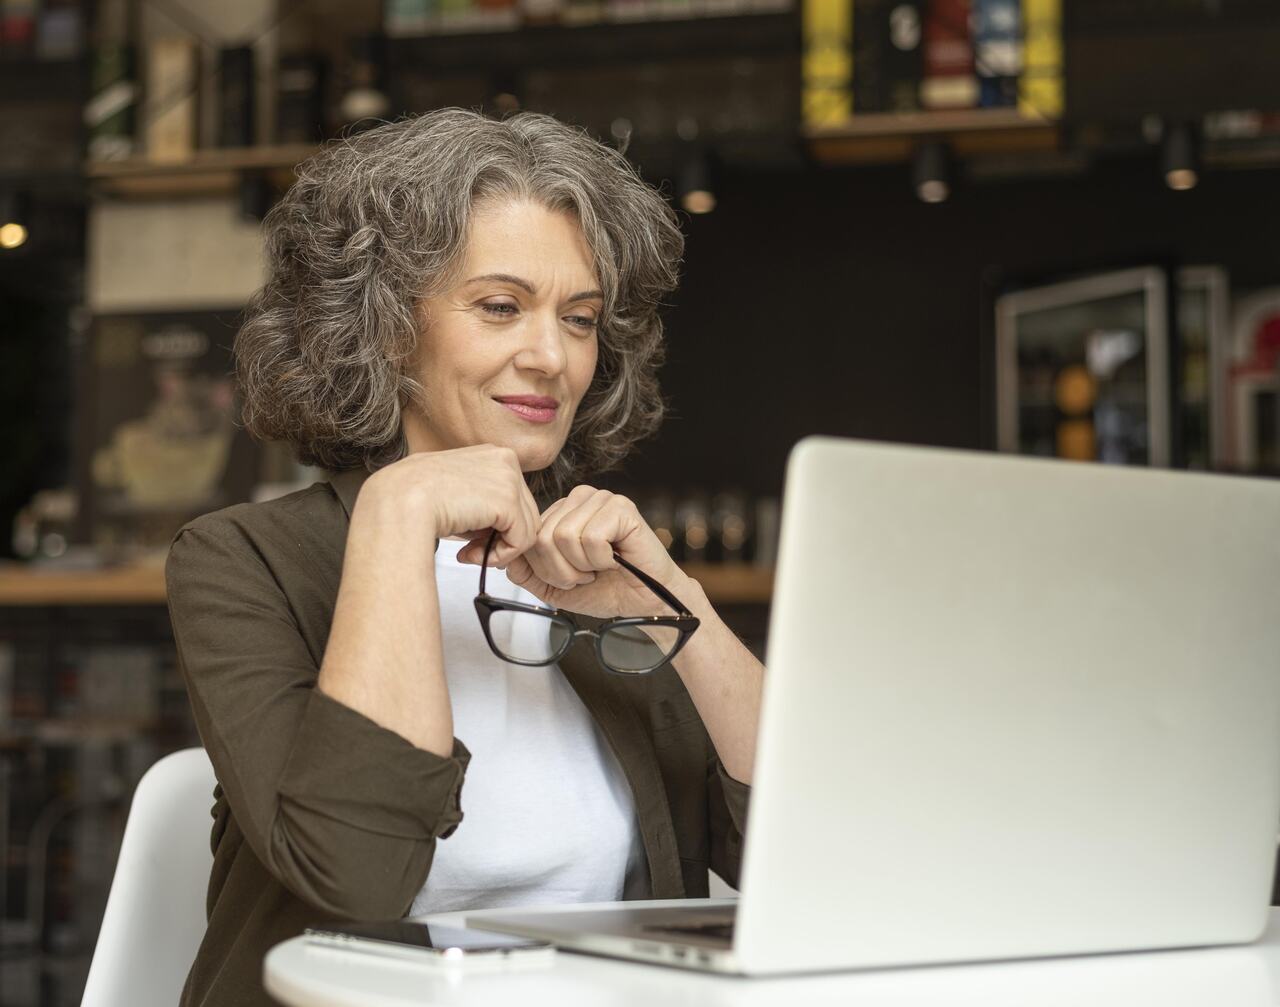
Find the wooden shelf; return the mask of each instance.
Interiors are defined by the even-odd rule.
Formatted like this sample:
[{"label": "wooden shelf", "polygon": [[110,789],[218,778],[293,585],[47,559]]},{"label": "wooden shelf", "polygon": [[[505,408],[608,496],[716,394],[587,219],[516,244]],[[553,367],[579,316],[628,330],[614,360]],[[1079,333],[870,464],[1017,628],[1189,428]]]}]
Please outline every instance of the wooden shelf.
[{"label": "wooden shelf", "polygon": [[771,598],[774,573],[772,569],[744,565],[686,564],[682,567],[688,575],[699,582],[711,602],[721,604],[768,604]]},{"label": "wooden shelf", "polygon": [[136,198],[226,194],[235,191],[245,173],[261,173],[280,188],[286,187],[293,180],[293,169],[298,163],[316,152],[318,147],[306,144],[200,150],[185,161],[156,161],[143,157],[114,161],[86,162],[85,173],[95,192],[108,195]]},{"label": "wooden shelf", "polygon": [[[166,599],[163,569],[159,566],[125,567],[93,571],[53,571],[33,570],[16,565],[0,566],[0,606],[17,607],[121,605],[163,605]],[[700,583],[712,602],[726,604],[767,604],[770,600],[773,571],[747,566],[725,566],[710,564],[689,564],[685,570]]]},{"label": "wooden shelf", "polygon": [[115,605],[140,605],[165,604],[164,570],[158,566],[121,567],[90,571],[62,571],[34,570],[15,564],[0,566],[0,606],[24,607],[43,606]]},{"label": "wooden shelf", "polygon": [[915,144],[924,138],[947,141],[957,156],[1057,151],[1060,143],[1059,127],[1055,121],[1025,116],[1011,108],[993,108],[855,115],[838,125],[822,127],[806,127],[802,134],[815,158],[826,165],[893,163],[908,159]]}]

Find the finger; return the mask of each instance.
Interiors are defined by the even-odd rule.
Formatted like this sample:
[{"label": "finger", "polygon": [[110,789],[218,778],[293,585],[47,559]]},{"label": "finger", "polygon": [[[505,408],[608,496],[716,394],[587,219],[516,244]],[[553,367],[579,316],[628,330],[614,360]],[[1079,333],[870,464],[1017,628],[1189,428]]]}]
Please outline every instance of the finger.
[{"label": "finger", "polygon": [[537,505],[522,474],[517,474],[510,514],[506,528],[502,530],[499,540],[493,546],[490,564],[504,569],[516,557],[528,550],[535,543],[540,522]]},{"label": "finger", "polygon": [[500,508],[493,527],[466,533],[469,544],[458,551],[459,562],[479,565],[484,559],[485,551],[494,528],[498,530],[498,535],[489,552],[489,566],[506,567],[513,558],[526,550],[535,540],[541,522],[536,503],[522,474],[516,473],[510,487],[512,495],[507,505]]},{"label": "finger", "polygon": [[633,502],[625,497],[615,495],[588,520],[578,535],[583,549],[595,569],[616,569],[619,565],[613,555],[616,547],[643,523]]},{"label": "finger", "polygon": [[561,548],[561,527],[576,516],[582,508],[592,506],[597,491],[588,487],[579,487],[564,500],[564,505],[556,509],[551,508],[544,514],[536,545],[526,555],[538,576],[551,585],[563,589],[582,585],[594,580],[594,570],[576,565]]},{"label": "finger", "polygon": [[523,587],[527,590],[535,587],[538,579],[529,562],[526,555],[520,555],[514,558],[506,570],[507,577],[509,581],[519,587]]},{"label": "finger", "polygon": [[584,501],[591,498],[597,491],[594,487],[585,484],[576,486],[565,496],[552,503],[542,514],[543,523],[551,516],[567,508],[571,508],[580,504]]},{"label": "finger", "polygon": [[522,554],[520,559],[528,563],[536,576],[550,586],[563,590],[567,590],[590,583],[595,579],[594,573],[581,571],[570,564],[558,552],[554,546],[547,547],[540,544]]},{"label": "finger", "polygon": [[573,510],[565,514],[552,530],[551,537],[556,547],[569,563],[579,570],[592,571],[611,569],[616,565],[612,559],[611,550],[607,550],[603,557],[598,553],[594,555],[586,549],[582,540],[583,531],[615,498],[614,494],[604,490],[599,490]]},{"label": "finger", "polygon": [[[467,544],[461,547],[457,555],[458,562],[468,564],[479,565],[483,560],[489,539],[494,533],[494,529],[485,529],[466,533],[464,537],[469,540]],[[495,565],[493,550],[490,550],[489,561],[490,566]],[[495,548],[503,541],[499,535],[495,543]]]},{"label": "finger", "polygon": [[524,520],[521,554],[536,545],[537,536],[542,523],[542,519],[535,499],[527,484],[522,478],[520,487],[522,510]]}]

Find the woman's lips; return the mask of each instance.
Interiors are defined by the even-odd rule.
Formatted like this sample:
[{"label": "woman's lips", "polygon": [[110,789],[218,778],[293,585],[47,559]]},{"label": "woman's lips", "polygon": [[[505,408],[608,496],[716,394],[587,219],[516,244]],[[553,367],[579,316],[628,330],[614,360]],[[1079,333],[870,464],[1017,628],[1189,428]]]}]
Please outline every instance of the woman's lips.
[{"label": "woman's lips", "polygon": [[535,396],[510,396],[494,400],[524,419],[536,423],[548,423],[554,421],[557,410],[557,403],[552,399]]}]

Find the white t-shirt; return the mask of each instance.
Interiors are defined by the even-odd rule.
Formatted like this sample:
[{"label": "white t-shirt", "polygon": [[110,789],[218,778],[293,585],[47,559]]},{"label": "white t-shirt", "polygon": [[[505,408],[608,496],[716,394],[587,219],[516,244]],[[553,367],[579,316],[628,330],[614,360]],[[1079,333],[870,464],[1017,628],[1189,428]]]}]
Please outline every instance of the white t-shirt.
[{"label": "white t-shirt", "polygon": [[[589,713],[557,665],[534,667],[512,665],[497,658],[486,644],[474,606],[480,567],[456,561],[462,541],[440,540],[435,560],[446,670],[455,732],[472,754],[461,793],[464,820],[450,837],[438,842],[427,881],[412,903],[411,915],[471,908],[620,900],[628,867],[643,855],[632,796],[620,767]],[[539,600],[510,582],[503,571],[490,568],[485,589],[494,596],[539,605]]]}]

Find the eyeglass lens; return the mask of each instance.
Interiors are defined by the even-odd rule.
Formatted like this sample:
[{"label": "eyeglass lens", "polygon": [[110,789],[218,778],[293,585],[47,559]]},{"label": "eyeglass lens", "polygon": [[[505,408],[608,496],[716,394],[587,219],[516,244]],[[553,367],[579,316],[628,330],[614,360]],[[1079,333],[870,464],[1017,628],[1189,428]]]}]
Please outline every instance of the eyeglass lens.
[{"label": "eyeglass lens", "polygon": [[679,638],[679,630],[674,627],[626,625],[607,629],[601,634],[600,649],[605,664],[619,672],[642,672],[651,670],[661,664],[675,648]]},{"label": "eyeglass lens", "polygon": [[[547,615],[498,609],[489,616],[489,632],[495,647],[504,659],[518,663],[549,663],[562,654],[572,636],[572,630],[566,623]],[[616,671],[633,673],[649,671],[662,664],[673,651],[679,639],[679,631],[673,627],[659,626],[641,627],[632,625],[606,629],[602,634],[600,648],[605,665]]]},{"label": "eyeglass lens", "polygon": [[555,659],[564,649],[571,637],[572,629],[564,623],[551,617],[538,614],[505,610],[498,610],[491,613],[489,620],[489,633],[495,646],[505,659],[520,662],[549,662]]}]

